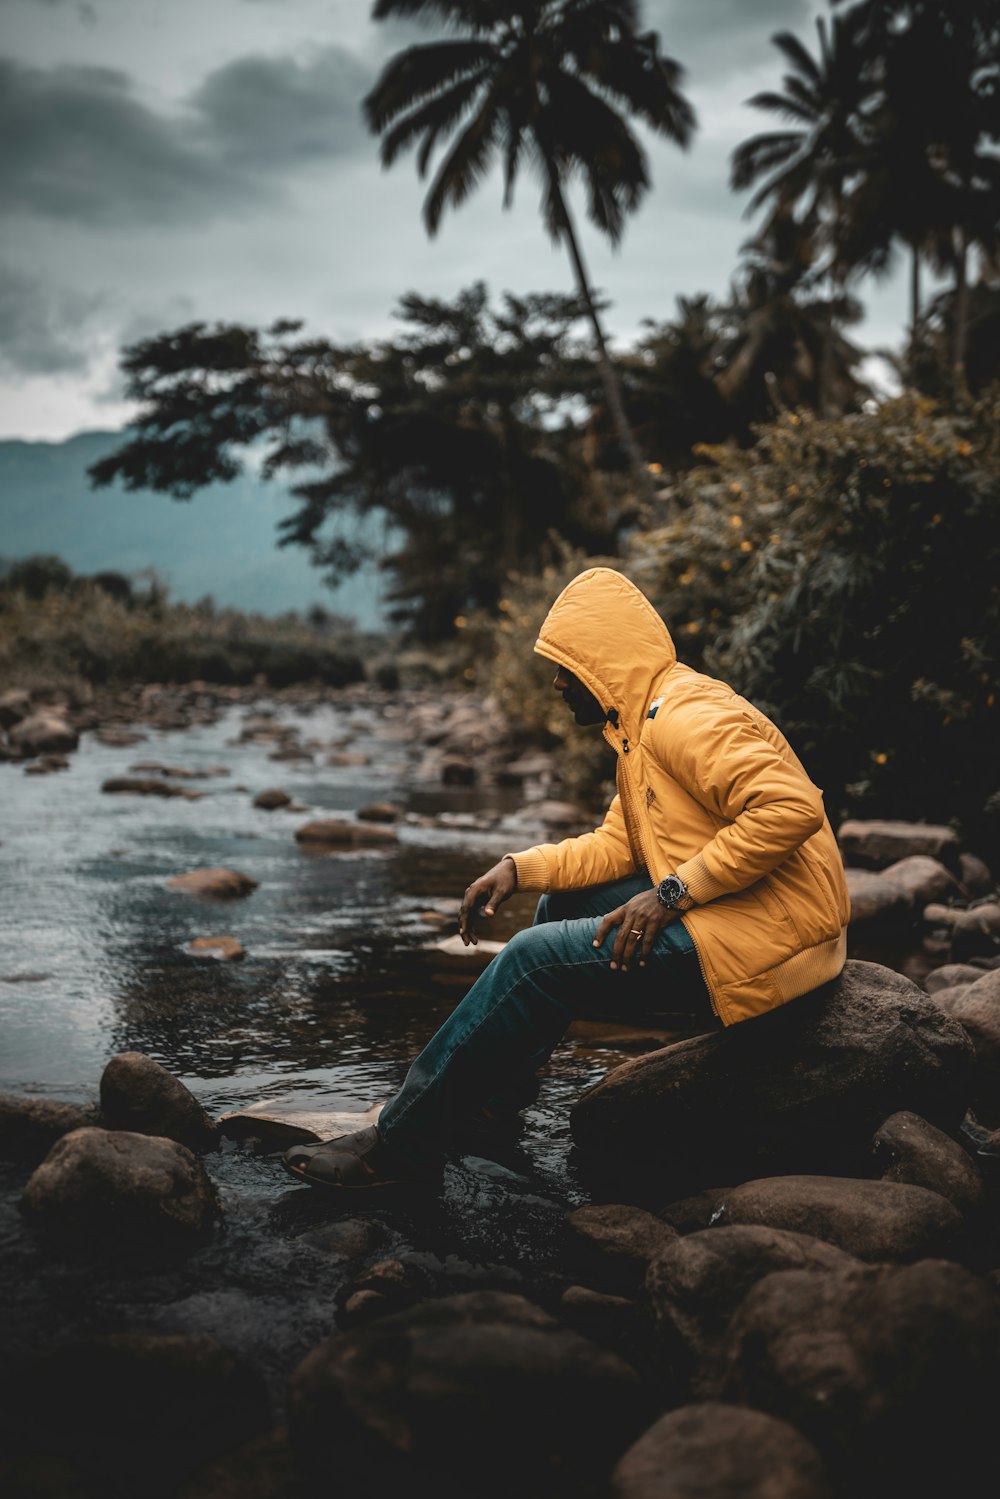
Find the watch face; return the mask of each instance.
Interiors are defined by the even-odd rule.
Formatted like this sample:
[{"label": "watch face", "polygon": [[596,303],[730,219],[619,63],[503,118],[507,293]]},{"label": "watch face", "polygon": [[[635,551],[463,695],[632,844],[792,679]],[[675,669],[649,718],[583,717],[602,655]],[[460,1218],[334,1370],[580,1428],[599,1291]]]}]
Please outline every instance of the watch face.
[{"label": "watch face", "polygon": [[672,875],[665,878],[659,886],[659,896],[662,903],[669,907],[674,907],[685,892],[685,886],[678,876]]}]

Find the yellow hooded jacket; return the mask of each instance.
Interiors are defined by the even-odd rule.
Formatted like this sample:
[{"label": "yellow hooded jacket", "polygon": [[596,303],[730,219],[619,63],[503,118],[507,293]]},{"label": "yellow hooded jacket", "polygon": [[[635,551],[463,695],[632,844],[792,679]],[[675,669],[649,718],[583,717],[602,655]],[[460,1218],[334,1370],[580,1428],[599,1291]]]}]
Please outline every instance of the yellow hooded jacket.
[{"label": "yellow hooded jacket", "polygon": [[561,593],[543,623],[534,651],[575,674],[608,712],[603,735],[617,753],[617,793],[601,826],[591,833],[514,853],[519,889],[543,891],[591,886],[646,870],[654,884],[673,872],[686,882],[693,905],[681,917],[694,942],[715,1012],[726,1026],[769,1010],[837,976],[845,962],[849,900],[840,852],[823,806],[822,796],[774,723],[727,685],[679,663],[669,631],[642,592],[621,574],[605,567],[580,573]]}]

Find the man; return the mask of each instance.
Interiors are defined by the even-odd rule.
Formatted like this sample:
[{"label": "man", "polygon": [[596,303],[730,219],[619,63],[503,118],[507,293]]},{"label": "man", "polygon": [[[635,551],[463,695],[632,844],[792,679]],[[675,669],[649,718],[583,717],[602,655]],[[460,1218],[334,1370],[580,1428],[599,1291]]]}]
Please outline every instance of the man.
[{"label": "man", "polygon": [[469,886],[460,910],[459,930],[466,945],[477,940],[471,924],[477,911],[489,917],[517,890],[542,892],[533,926],[508,941],[414,1062],[400,1091],[382,1110],[376,1126],[319,1145],[291,1148],[283,1160],[297,1179],[344,1190],[436,1175],[465,1118],[493,1114],[545,1062],[573,1019],[588,1012],[692,1011],[705,1029],[747,1021],[834,978],[844,965],[849,904],[841,856],[818,791],[776,726],[731,688],[678,662],[668,630],[645,596],[622,573],[595,567],[577,576],[554,601],[534,648],[557,667],[553,683],[580,725],[599,725],[617,756],[617,795],[596,831],[508,855]]}]

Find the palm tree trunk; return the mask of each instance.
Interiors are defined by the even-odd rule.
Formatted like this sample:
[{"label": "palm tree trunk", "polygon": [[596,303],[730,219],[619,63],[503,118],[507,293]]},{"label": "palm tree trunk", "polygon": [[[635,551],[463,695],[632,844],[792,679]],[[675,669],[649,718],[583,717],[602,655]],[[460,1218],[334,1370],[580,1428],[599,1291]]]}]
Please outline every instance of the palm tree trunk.
[{"label": "palm tree trunk", "polygon": [[599,365],[609,410],[622,446],[626,454],[633,482],[640,497],[650,503],[656,500],[656,491],[647,465],[641,456],[625,411],[619,380],[609,355],[603,330],[591,290],[587,273],[569,212],[556,177],[550,172],[550,187],[574,269],[579,292],[585,304],[593,330]]}]

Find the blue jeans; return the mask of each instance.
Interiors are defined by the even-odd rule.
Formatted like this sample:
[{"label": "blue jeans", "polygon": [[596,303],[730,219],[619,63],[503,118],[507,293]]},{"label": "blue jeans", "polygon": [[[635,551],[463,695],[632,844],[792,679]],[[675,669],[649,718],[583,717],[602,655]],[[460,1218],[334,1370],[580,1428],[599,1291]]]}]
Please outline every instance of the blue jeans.
[{"label": "blue jeans", "polygon": [[384,1106],[377,1123],[380,1136],[402,1155],[424,1163],[444,1157],[459,1122],[496,1099],[531,1102],[535,1070],[547,1061],[572,1021],[589,1015],[635,1017],[680,1012],[711,1030],[715,1022],[692,939],[679,919],[664,929],[657,938],[643,968],[634,963],[626,973],[610,970],[610,955],[618,929],[613,929],[599,949],[592,946],[600,917],[652,886],[644,875],[585,889],[542,895],[532,927],[517,933],[494,959],[413,1062],[399,1092]]}]

